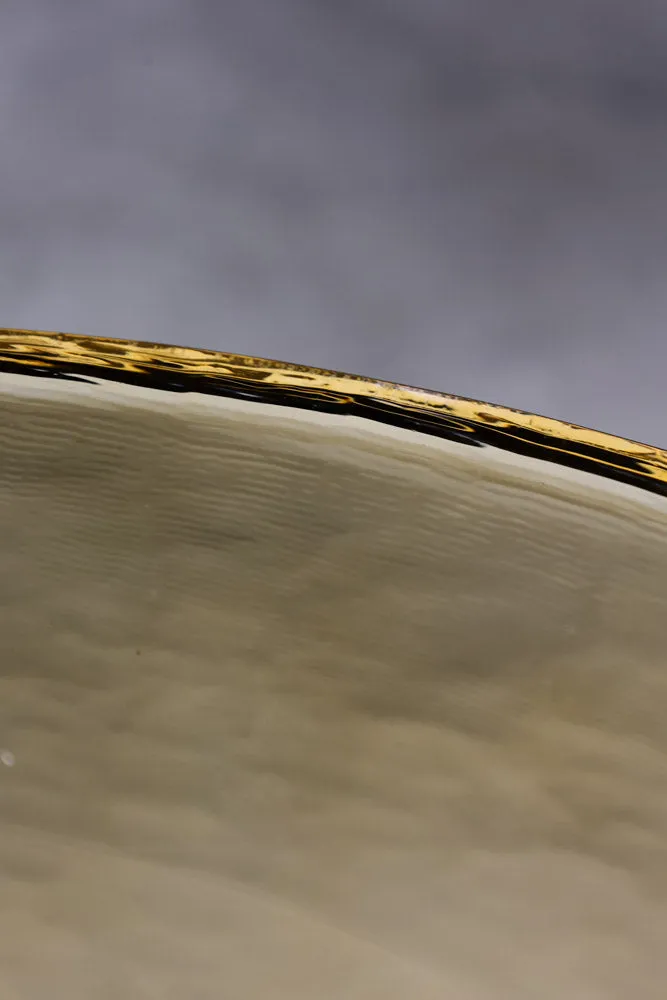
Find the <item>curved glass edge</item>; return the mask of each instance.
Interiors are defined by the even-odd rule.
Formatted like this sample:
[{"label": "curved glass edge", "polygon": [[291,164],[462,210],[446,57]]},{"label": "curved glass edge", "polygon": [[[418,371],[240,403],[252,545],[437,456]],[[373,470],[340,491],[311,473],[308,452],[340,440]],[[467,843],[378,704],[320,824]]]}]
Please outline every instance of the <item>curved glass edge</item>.
[{"label": "curved glass edge", "polygon": [[349,413],[473,446],[488,446],[576,468],[667,496],[667,451],[557,420],[506,407],[439,392],[357,376],[271,360],[200,349],[60,333],[0,328],[0,372],[73,380],[108,380],[176,392],[195,392],[335,413]]}]

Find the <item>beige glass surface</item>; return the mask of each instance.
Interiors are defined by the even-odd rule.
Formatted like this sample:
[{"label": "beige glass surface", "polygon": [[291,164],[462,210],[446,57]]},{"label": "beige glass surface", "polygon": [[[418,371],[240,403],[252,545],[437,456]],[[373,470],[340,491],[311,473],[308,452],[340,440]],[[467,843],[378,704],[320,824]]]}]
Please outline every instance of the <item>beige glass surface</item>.
[{"label": "beige glass surface", "polygon": [[[43,378],[32,357],[24,369],[0,370],[0,1000],[640,1000],[664,1000],[667,976],[667,499],[658,490],[490,446],[479,448],[371,419],[255,400],[171,391],[113,381]],[[644,474],[662,483],[664,455],[643,449]],[[539,426],[562,444],[587,433],[544,421]],[[344,392],[332,374],[302,372],[315,385]],[[409,391],[365,382],[360,391],[389,398]],[[641,447],[596,436],[612,457]],[[77,343],[64,341],[53,348],[72,357]],[[134,346],[136,358],[151,364],[151,349]],[[104,350],[89,340],[79,354]]]}]

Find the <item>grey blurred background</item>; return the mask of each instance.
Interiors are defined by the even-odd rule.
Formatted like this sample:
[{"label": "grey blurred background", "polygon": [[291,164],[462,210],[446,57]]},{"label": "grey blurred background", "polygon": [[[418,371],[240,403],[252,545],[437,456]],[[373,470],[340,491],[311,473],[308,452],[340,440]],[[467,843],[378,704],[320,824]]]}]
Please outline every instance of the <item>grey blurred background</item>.
[{"label": "grey blurred background", "polygon": [[664,374],[667,357],[667,2],[661,0],[279,0],[4,0],[0,6],[0,324],[184,343],[349,370],[497,401],[667,445]]}]

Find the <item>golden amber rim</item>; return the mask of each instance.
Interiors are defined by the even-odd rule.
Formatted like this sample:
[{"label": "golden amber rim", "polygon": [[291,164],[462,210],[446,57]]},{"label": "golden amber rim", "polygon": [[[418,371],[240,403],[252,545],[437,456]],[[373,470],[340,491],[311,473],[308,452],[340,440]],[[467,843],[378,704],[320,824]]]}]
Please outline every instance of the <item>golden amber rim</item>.
[{"label": "golden amber rim", "polygon": [[207,350],[136,341],[7,328],[0,330],[0,372],[78,380],[102,379],[180,392],[195,392],[248,399],[308,409],[357,415],[476,446],[490,446],[577,468],[667,495],[667,451],[541,415],[441,392],[273,360]]}]

